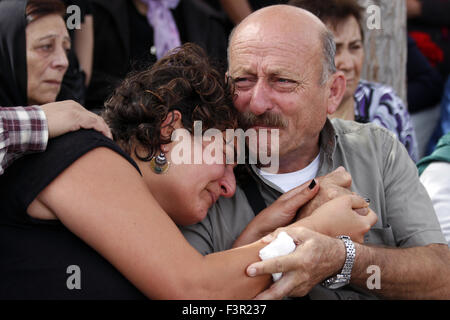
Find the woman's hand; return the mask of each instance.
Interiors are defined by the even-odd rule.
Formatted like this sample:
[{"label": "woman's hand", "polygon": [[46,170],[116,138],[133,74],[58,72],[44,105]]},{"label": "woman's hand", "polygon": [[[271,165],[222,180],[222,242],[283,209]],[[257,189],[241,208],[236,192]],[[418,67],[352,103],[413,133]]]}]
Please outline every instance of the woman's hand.
[{"label": "woman's hand", "polygon": [[297,216],[296,221],[306,217],[310,215],[318,208],[325,203],[331,200],[347,194],[352,194],[350,189],[352,182],[352,178],[350,174],[346,171],[344,167],[340,167],[332,172],[322,177],[316,178],[316,180],[320,185],[320,189],[316,196],[310,201],[301,208]]},{"label": "woman's hand", "polygon": [[271,205],[259,213],[247,226],[232,246],[236,247],[248,244],[259,239],[278,228],[283,227],[292,222],[296,215],[299,208],[312,199],[319,192],[319,186],[315,179],[314,182],[310,181],[282,195]]},{"label": "woman's hand", "polygon": [[377,216],[368,206],[367,202],[359,196],[352,194],[338,197],[324,204],[315,210],[311,215],[296,222],[288,227],[304,226],[315,231],[329,236],[336,237],[340,235],[346,235],[356,242],[363,243],[364,236],[377,221]]},{"label": "woman's hand", "polygon": [[309,216],[324,203],[325,203],[344,194],[351,194],[350,188],[352,180],[350,175],[342,166],[332,172],[324,176],[314,179],[315,183],[314,187],[310,188],[312,180],[280,196],[273,204],[262,211],[252,220],[232,246],[237,247],[253,242],[257,240],[278,228],[286,226],[293,222],[294,218]]}]

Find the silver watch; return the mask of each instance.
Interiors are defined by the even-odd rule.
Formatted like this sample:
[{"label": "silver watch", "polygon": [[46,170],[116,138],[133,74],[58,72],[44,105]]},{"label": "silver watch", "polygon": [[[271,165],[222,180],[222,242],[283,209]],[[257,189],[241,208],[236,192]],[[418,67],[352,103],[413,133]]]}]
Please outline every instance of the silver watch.
[{"label": "silver watch", "polygon": [[346,250],[346,257],[344,265],[340,273],[325,280],[322,284],[325,287],[331,289],[337,289],[350,283],[351,275],[352,270],[355,258],[356,250],[355,252],[355,247],[352,240],[347,236],[343,235],[338,237],[340,239],[344,242]]}]

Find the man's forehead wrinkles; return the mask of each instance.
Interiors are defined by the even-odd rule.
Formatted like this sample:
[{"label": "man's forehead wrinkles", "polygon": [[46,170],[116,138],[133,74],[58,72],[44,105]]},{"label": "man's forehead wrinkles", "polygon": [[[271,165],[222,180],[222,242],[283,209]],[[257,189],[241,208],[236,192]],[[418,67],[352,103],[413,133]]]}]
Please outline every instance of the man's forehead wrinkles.
[{"label": "man's forehead wrinkles", "polygon": [[262,50],[257,50],[257,52],[250,47],[246,47],[241,50],[234,51],[234,58],[231,60],[230,71],[234,77],[238,74],[255,74],[262,73],[267,76],[272,75],[278,75],[295,77],[299,77],[299,72],[303,71],[312,63],[316,63],[315,55],[310,52],[304,53],[301,60],[298,55],[302,54],[302,51],[292,52],[286,52],[285,50],[270,48],[266,48]]},{"label": "man's forehead wrinkles", "polygon": [[283,52],[290,51],[298,51],[301,47],[298,42],[294,41],[283,41],[279,39],[266,37],[268,38],[262,39],[252,39],[254,38],[246,39],[236,39],[233,43],[231,49],[234,50],[246,50],[251,51],[257,54],[258,51],[265,52],[271,50]]},{"label": "man's forehead wrinkles", "polygon": [[296,67],[289,63],[281,59],[276,62],[274,60],[270,60],[264,61],[263,59],[259,59],[246,63],[239,63],[239,60],[236,64],[231,70],[234,73],[242,73],[256,75],[261,73],[266,76],[294,75]]},{"label": "man's forehead wrinkles", "polygon": [[321,51],[321,47],[320,42],[313,42],[309,41],[308,37],[288,37],[285,39],[271,37],[267,37],[263,39],[247,37],[238,37],[231,45],[231,52],[238,54],[250,54],[254,56],[266,56],[271,55],[276,56],[276,55],[288,57],[295,59],[303,57],[309,57],[312,55],[316,55],[318,51]]}]

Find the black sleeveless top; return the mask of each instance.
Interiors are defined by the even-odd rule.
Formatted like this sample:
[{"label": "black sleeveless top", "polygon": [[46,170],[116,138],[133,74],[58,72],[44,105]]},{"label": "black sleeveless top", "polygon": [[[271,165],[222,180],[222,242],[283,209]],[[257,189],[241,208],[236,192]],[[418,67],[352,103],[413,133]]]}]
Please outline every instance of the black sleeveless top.
[{"label": "black sleeveless top", "polygon": [[81,130],[50,140],[46,152],[26,156],[13,163],[0,178],[0,300],[7,299],[145,299],[143,295],[106,260],[71,232],[58,220],[41,220],[32,218],[26,213],[26,209],[42,190],[64,170],[80,157],[96,147],[107,147],[124,157],[139,171],[137,164],[113,142],[99,133],[92,130]]}]

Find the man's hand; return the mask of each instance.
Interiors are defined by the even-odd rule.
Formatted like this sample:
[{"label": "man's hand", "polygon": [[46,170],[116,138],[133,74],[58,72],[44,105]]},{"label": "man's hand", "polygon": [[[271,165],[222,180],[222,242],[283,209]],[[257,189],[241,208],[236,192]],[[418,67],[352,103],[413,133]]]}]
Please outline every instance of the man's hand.
[{"label": "man's hand", "polygon": [[[281,228],[264,238],[263,241],[268,242],[276,238],[279,232],[285,231],[292,237],[297,245],[296,250],[289,255],[253,264],[247,269],[247,273],[257,275],[270,273],[286,272],[280,280],[272,285],[269,289],[260,294],[257,298],[264,299],[279,299],[285,296],[304,296],[318,283],[341,270],[345,259],[345,249],[341,241],[334,237],[341,235],[348,235],[356,242],[363,242],[363,237],[376,222],[377,218],[376,214],[368,208],[364,199],[355,195],[345,195],[330,201],[316,210],[314,214],[285,228]],[[365,215],[354,211],[354,207],[366,209]],[[328,237],[316,232],[326,233]],[[300,222],[304,224],[299,226]],[[307,229],[302,226],[307,226]]]},{"label": "man's hand", "polygon": [[336,238],[329,237],[303,227],[283,228],[263,239],[268,242],[275,238],[278,233],[285,230],[294,240],[297,245],[296,251],[288,255],[251,264],[247,269],[247,275],[253,276],[283,272],[283,277],[269,288],[258,295],[255,299],[281,299],[287,296],[305,296],[316,285],[341,270],[345,261],[346,253],[345,247],[342,241]]},{"label": "man's hand", "polygon": [[297,220],[307,217],[312,214],[315,210],[325,203],[340,196],[344,195],[351,194],[350,188],[352,181],[351,175],[346,171],[344,167],[339,167],[334,171],[324,176],[317,178],[316,179],[320,185],[320,189],[317,195],[310,201],[306,205],[302,207],[297,217]]},{"label": "man's hand", "polygon": [[46,115],[48,126],[49,138],[53,138],[72,131],[76,131],[80,129],[93,129],[100,132],[112,140],[112,135],[108,126],[101,117],[87,110],[75,101],[69,100],[59,102],[51,103],[40,106]]}]

